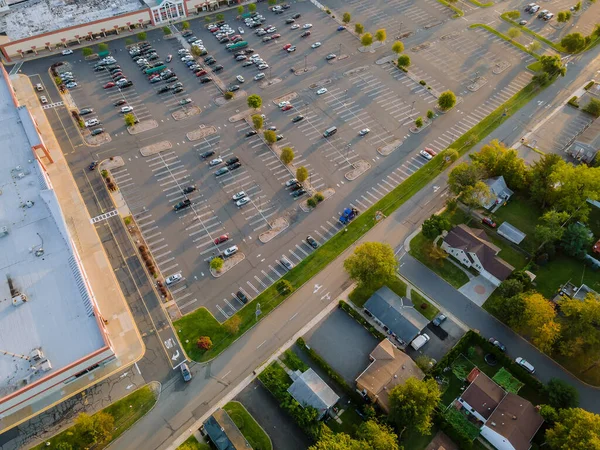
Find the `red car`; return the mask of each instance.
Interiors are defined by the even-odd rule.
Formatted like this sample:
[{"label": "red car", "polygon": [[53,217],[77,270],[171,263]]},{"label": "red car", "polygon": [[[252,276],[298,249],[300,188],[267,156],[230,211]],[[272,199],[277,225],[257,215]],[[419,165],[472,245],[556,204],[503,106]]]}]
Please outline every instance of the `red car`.
[{"label": "red car", "polygon": [[198,77],[202,76],[207,74],[207,71],[206,70],[202,70],[196,73],[197,78]]},{"label": "red car", "polygon": [[286,105],[280,110],[284,111],[287,111],[293,108],[294,107],[290,104]]},{"label": "red car", "polygon": [[277,33],[278,34],[273,34],[272,37],[272,39],[276,39],[281,37],[281,35]]},{"label": "red car", "polygon": [[105,89],[111,88],[116,86],[117,85],[113,82],[109,82],[107,83],[102,87]]},{"label": "red car", "polygon": [[229,234],[225,234],[220,236],[214,240],[214,244],[217,245],[221,243],[225,242],[229,240]]},{"label": "red car", "polygon": [[292,45],[289,43],[283,46],[283,50],[285,50],[289,49]]},{"label": "red car", "polygon": [[496,228],[497,224],[491,219],[489,217],[485,217],[483,218],[482,219],[482,223],[491,227],[492,228]]},{"label": "red car", "polygon": [[425,147],[424,150],[424,151],[428,153],[432,156],[436,156],[437,154],[438,153],[433,150],[433,149]]}]

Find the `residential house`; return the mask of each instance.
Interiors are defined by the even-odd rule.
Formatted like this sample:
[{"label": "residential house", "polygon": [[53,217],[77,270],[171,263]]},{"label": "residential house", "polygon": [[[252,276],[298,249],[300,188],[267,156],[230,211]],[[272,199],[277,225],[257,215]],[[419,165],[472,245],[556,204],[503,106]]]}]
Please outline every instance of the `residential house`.
[{"label": "residential house", "polygon": [[509,276],[515,268],[497,256],[501,249],[490,242],[484,230],[471,228],[464,224],[460,224],[449,231],[443,239],[441,248],[458,260],[462,264],[467,267],[475,269],[485,278],[493,284],[497,286]]},{"label": "residential house", "polygon": [[391,343],[388,339],[385,339],[377,345],[370,355],[371,364],[362,372],[356,380],[357,385],[357,389],[363,396],[367,396],[370,400],[377,403],[384,411],[389,412],[389,401],[388,396],[391,389],[398,385],[402,384],[409,378],[413,377],[421,380],[424,378],[424,374],[411,358]]},{"label": "residential house", "polygon": [[337,403],[339,397],[319,376],[311,367],[303,373],[296,371],[291,375],[294,380],[292,384],[288,389],[288,393],[304,407],[311,406],[318,410],[320,419]]},{"label": "residential house", "polygon": [[570,282],[566,282],[559,290],[559,295],[552,299],[556,302],[561,300],[565,296],[583,301],[588,295],[599,296],[599,294],[588,286],[584,284],[578,286]]},{"label": "residential house", "polygon": [[487,198],[483,201],[482,207],[491,211],[494,212],[502,206],[513,195],[513,191],[508,188],[503,176],[497,176],[499,177],[489,178],[483,182],[488,186],[491,195],[489,199]]},{"label": "residential house", "polygon": [[402,345],[408,345],[420,332],[430,322],[414,306],[410,299],[398,296],[386,286],[383,286],[368,299],[364,306],[365,313],[373,318],[376,323],[384,328],[384,330]]},{"label": "residential house", "polygon": [[251,450],[252,448],[250,444],[245,438],[226,411],[222,409],[217,409],[203,424],[203,431],[218,450]]},{"label": "residential house", "polygon": [[531,446],[530,442],[542,425],[543,420],[535,407],[528,401],[515,394],[507,392],[477,368],[474,368],[466,379],[471,383],[454,404],[457,409],[466,411],[467,415],[473,416],[481,427],[480,434],[498,450],[528,450]]}]

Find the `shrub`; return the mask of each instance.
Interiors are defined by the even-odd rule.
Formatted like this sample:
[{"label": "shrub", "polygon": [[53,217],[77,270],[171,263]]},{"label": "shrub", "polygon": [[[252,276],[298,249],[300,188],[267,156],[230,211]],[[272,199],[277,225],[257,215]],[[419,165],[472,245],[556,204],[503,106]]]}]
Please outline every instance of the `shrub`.
[{"label": "shrub", "polygon": [[427,83],[423,80],[420,80],[419,83],[420,85],[425,86],[426,84]]},{"label": "shrub", "polygon": [[310,197],[307,201],[307,205],[312,208],[316,207],[318,203],[316,199],[314,197]]},{"label": "shrub", "polygon": [[172,32],[170,28],[171,27],[165,26],[161,28],[165,36],[171,35],[172,33]]},{"label": "shrub", "polygon": [[433,111],[432,110],[428,110],[426,115],[429,120],[432,120],[433,119],[435,115]]},{"label": "shrub", "polygon": [[448,90],[448,91],[443,92],[438,99],[438,105],[441,110],[446,111],[450,109],[455,105],[457,100],[455,95],[452,91]]},{"label": "shrub", "polygon": [[315,200],[320,203],[321,202],[325,199],[323,194],[321,192],[317,192],[314,196]]},{"label": "shrub", "polygon": [[208,350],[213,347],[212,346],[213,344],[211,339],[207,336],[203,336],[199,337],[196,343],[197,347],[202,350]]},{"label": "shrub", "polygon": [[130,225],[132,222],[132,218],[129,216],[128,216],[124,218],[124,221],[125,225]]},{"label": "shrub", "polygon": [[224,97],[226,100],[230,100],[231,99],[234,97],[234,93],[230,91],[228,91],[224,93]]},{"label": "shrub", "polygon": [[599,100],[595,98],[591,98],[589,102],[582,110],[592,115],[597,118],[598,117],[600,117],[600,100]]},{"label": "shrub", "polygon": [[101,175],[103,178],[107,178],[109,174],[109,172],[105,169],[101,171]]},{"label": "shrub", "polygon": [[326,12],[329,16],[331,13],[332,12],[328,9],[326,9]]},{"label": "shrub", "polygon": [[568,104],[576,108],[579,108],[578,98],[577,96],[573,96],[568,102]]},{"label": "shrub", "polygon": [[92,49],[88,47],[86,47],[82,49],[82,53],[84,57],[90,56],[94,53]]},{"label": "shrub", "polygon": [[279,280],[276,285],[276,289],[280,295],[286,295],[291,292],[292,292],[293,288],[292,284],[289,281],[285,280]]},{"label": "shrub", "polygon": [[584,88],[585,90],[589,90],[595,83],[594,81],[590,81],[589,84],[588,82]]},{"label": "shrub", "polygon": [[418,128],[420,128],[424,125],[422,117],[418,117],[415,121],[415,126]]},{"label": "shrub", "polygon": [[210,263],[210,267],[211,269],[217,271],[215,272],[219,272],[222,270],[224,262],[222,258],[218,257],[214,258],[213,258]]}]

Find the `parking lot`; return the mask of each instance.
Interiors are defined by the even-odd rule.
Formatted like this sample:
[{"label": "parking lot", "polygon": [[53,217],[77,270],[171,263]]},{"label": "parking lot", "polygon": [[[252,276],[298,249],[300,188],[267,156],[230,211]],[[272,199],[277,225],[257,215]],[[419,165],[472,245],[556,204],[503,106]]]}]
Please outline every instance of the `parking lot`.
[{"label": "parking lot", "polygon": [[[85,119],[96,117],[112,141],[90,149],[90,158],[99,160],[122,155],[126,164],[112,173],[163,275],[182,274],[182,280],[170,287],[174,300],[184,315],[204,305],[222,322],[244,306],[237,293],[253,299],[288,271],[280,262],[284,255],[294,266],[315,250],[305,240],[310,234],[320,246],[343,228],[338,219],[343,209],[350,206],[364,211],[429,161],[418,153],[423,145],[440,152],[526,84],[532,75],[523,71],[530,55],[507,48],[490,33],[474,30],[446,33],[442,24],[414,34],[410,49],[412,78],[390,64],[374,64],[383,54],[360,53],[358,40],[346,31],[337,31],[337,23],[308,2],[295,4],[283,14],[273,14],[263,2],[257,9],[266,18],[264,25],[273,25],[281,36],[266,42],[228,10],[224,19],[270,67],[261,70],[237,60],[209,31],[204,20],[191,20],[191,31],[216,61],[209,67],[224,66],[217,74],[206,74],[221,81],[221,86],[240,85],[233,100],[224,103],[221,91],[214,82],[203,83],[180,59],[178,52],[185,40],[180,35],[166,40],[159,29],[147,32],[147,41],[163,62],[169,54],[174,57],[167,67],[176,74],[183,91],[156,92],[163,86],[174,86],[174,82],[151,82],[129,55],[125,38],[108,42],[111,54],[132,86],[126,89],[104,88],[111,78],[106,70],[93,70],[97,61],[85,61],[79,51],[65,60],[79,85],[70,92],[78,108],[94,109]],[[276,127],[280,147],[290,146],[295,154],[294,165],[308,168],[308,184],[315,190],[335,189],[335,194],[313,212],[304,213],[285,184],[294,174],[258,136],[246,136],[252,127],[244,121],[231,122],[229,118],[247,109],[245,97],[256,92],[263,98],[264,127]],[[435,108],[436,94],[450,88],[463,100],[451,113],[435,118],[435,126],[415,135],[408,131],[416,118]],[[216,280],[210,275],[208,261],[234,244],[246,258]],[[155,120],[156,127],[138,134],[129,134],[120,109],[127,104],[142,125]],[[290,227],[266,245],[259,242],[259,234],[270,229],[273,219],[285,217]],[[448,15],[432,0],[426,0],[427,17],[419,20],[441,20]],[[360,161],[369,162],[371,169],[351,182],[345,175]],[[217,178],[214,173],[234,156],[242,166]],[[189,106],[198,107],[201,113],[178,121],[173,114]],[[139,150],[162,141],[168,149],[143,157]],[[42,60],[24,64],[22,70],[28,74],[43,73]],[[277,106],[277,98],[292,93],[291,108],[286,111]],[[192,141],[188,133],[213,126],[214,132]],[[250,202],[237,207],[232,196],[243,190]],[[376,150],[401,144],[394,152],[384,157]],[[479,77],[487,80],[474,92],[467,87]],[[190,207],[175,212],[172,207],[187,198]],[[323,132],[334,125],[337,134],[324,139]],[[464,69],[477,60],[477,74]],[[78,138],[76,128],[68,126],[71,140]],[[301,14],[294,23],[284,23],[294,14]],[[262,71],[266,78],[255,82],[254,76]],[[498,74],[492,72],[505,60],[506,64]],[[393,10],[403,7],[403,2],[392,2]],[[211,167],[210,160],[218,158],[224,161]],[[192,186],[196,189],[186,195],[181,191]],[[297,47],[293,53],[283,49],[288,45]],[[190,98],[190,105],[180,105],[181,100]],[[358,134],[364,129],[371,131],[363,137]],[[326,61],[331,52],[337,57]],[[291,121],[301,114],[302,121]],[[43,74],[44,84],[51,81]]]}]

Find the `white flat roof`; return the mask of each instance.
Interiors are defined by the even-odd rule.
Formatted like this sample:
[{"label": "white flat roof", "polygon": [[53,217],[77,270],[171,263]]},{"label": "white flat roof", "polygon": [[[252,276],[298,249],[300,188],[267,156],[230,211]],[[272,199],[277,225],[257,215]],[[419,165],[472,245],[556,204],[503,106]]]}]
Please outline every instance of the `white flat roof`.
[{"label": "white flat roof", "polygon": [[29,37],[65,28],[111,17],[146,8],[143,2],[138,0],[85,0],[81,1],[45,0],[30,0],[19,4],[10,6],[10,11],[4,16],[0,18],[0,30],[5,32],[11,41]]},{"label": "white flat roof", "polygon": [[[30,374],[29,383],[55,372],[106,346],[88,300],[90,292],[77,276],[79,274],[72,250],[70,237],[54,192],[46,187],[41,167],[33,155],[26,129],[31,132],[32,124],[27,121],[29,114],[24,107],[17,109],[13,104],[9,89],[4,79],[0,76],[0,211],[0,227],[6,226],[9,234],[0,235],[0,399],[25,386],[23,380]],[[31,364],[39,365],[20,356],[28,356],[35,349],[40,349],[51,364],[51,370],[32,375]],[[15,290],[25,295],[28,300],[19,306],[12,306]],[[25,206],[26,202],[34,202],[31,207]],[[8,284],[11,279],[13,292]],[[35,255],[42,249],[44,254]]]}]

